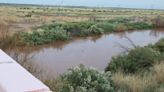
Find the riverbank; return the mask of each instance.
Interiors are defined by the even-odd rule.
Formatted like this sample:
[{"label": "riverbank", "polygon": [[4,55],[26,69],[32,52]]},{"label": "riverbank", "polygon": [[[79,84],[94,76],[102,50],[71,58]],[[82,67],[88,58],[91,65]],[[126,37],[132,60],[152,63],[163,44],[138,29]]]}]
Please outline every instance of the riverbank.
[{"label": "riverbank", "polygon": [[159,28],[163,27],[163,21],[164,23],[162,16],[151,21],[146,21],[142,19],[138,20],[137,21],[133,19],[119,18],[111,20],[105,21],[94,21],[76,22],[56,22],[48,25],[44,25],[33,29],[33,31],[23,32],[17,32],[12,35],[8,35],[11,34],[7,31],[0,32],[3,33],[0,38],[0,42],[4,41],[0,45],[1,48],[5,48],[7,46],[12,46],[10,47],[17,46],[33,46],[46,44],[51,43],[57,41],[64,41],[72,39],[74,37],[85,37],[93,35],[100,35],[111,32],[119,32],[128,31],[139,30],[148,29]]},{"label": "riverbank", "polygon": [[75,36],[85,37],[88,36],[95,35],[99,35],[110,32],[117,32],[131,30],[136,30],[149,29],[156,28],[154,27],[156,26],[151,23],[140,21],[142,22],[135,22],[129,19],[125,19],[122,18],[113,20],[105,21],[94,21],[76,22],[70,22],[58,23],[54,23],[50,25],[46,25],[42,26],[41,27],[36,29],[36,30],[29,33],[20,33],[22,34],[22,38],[29,44],[35,45],[39,45],[49,43],[55,41],[62,41],[70,39]]},{"label": "riverbank", "polygon": [[116,87],[116,92],[157,92],[163,92],[164,90],[164,71],[163,73],[164,65],[164,39],[160,39],[155,45],[150,45],[143,47],[136,47],[136,48],[129,51],[128,54],[123,54],[117,57],[114,57],[111,61],[106,69],[106,71],[111,71],[113,75],[112,79],[113,79],[115,87]]},{"label": "riverbank", "polygon": [[[68,83],[71,82],[70,85],[79,85],[81,87],[81,85],[80,84],[76,84],[77,82],[76,81],[81,81],[79,79],[75,80],[75,78],[72,77],[75,75],[77,76],[79,74],[84,73],[84,75],[89,72],[96,72],[96,74],[95,73],[93,73],[91,75],[87,75],[87,76],[80,76],[77,78],[88,80],[88,77],[87,76],[100,76],[99,83],[101,84],[101,81],[104,81],[104,80],[101,80],[101,78],[105,78],[106,81],[108,81],[106,83],[109,83],[109,85],[108,84],[107,85],[105,84],[106,87],[108,87],[111,86],[110,89],[114,89],[116,87],[118,89],[118,92],[124,90],[126,92],[127,90],[132,92],[138,92],[137,90],[139,90],[139,92],[151,92],[150,90],[152,90],[152,92],[155,90],[164,90],[162,89],[162,84],[157,82],[161,82],[159,80],[156,80],[157,76],[162,76],[162,72],[158,73],[161,74],[161,75],[157,75],[157,73],[158,71],[156,70],[157,68],[153,68],[159,66],[159,71],[161,71],[161,66],[158,65],[163,65],[161,62],[163,62],[163,59],[160,59],[160,63],[156,62],[156,59],[158,61],[159,60],[159,56],[161,56],[161,51],[163,51],[163,45],[162,45],[163,41],[157,42],[160,38],[163,38],[164,36],[162,34],[164,34],[163,31],[161,31],[160,32],[156,30],[156,31],[136,31],[136,32],[130,32],[130,33],[125,32],[125,35],[122,34],[111,34],[111,35],[105,35],[102,37],[95,40],[96,39],[88,38],[88,40],[81,39],[81,40],[76,40],[72,44],[70,43],[67,44],[67,45],[56,48],[55,47],[44,48],[43,49],[33,53],[31,54],[29,54],[29,52],[25,53],[25,59],[23,59],[23,57],[22,53],[19,53],[13,56],[20,57],[16,55],[21,54],[21,59],[26,61],[25,62],[22,62],[26,64],[22,64],[28,69],[29,68],[29,71],[31,71],[35,76],[42,74],[43,70],[42,69],[45,68],[46,69],[46,71],[51,71],[50,74],[47,74],[47,72],[43,75],[49,75],[47,77],[45,76],[44,77],[48,78],[47,80],[43,80],[51,89],[58,92],[57,89],[62,89],[63,85],[62,83],[66,83],[60,80],[61,77],[60,76],[58,77],[59,79],[51,79],[53,77],[50,75],[52,71],[49,68],[52,68],[59,73],[63,75],[65,75],[66,74],[67,76],[65,78],[69,81]],[[156,45],[150,45],[148,47],[147,46],[144,48],[143,47],[139,47],[137,49],[129,50],[130,52],[128,52],[133,54],[128,55],[128,57],[126,61],[126,56],[125,59],[119,59],[120,56],[119,57],[117,57],[120,53],[122,53],[121,55],[127,55],[127,54],[123,54],[123,52],[121,52],[122,49],[120,49],[121,47],[119,47],[117,49],[116,42],[121,44],[122,46],[129,48],[129,41],[127,41],[124,37],[126,35],[128,37],[135,43],[136,46],[144,46],[148,44],[151,43]],[[106,67],[110,61],[109,61],[109,58],[111,58],[111,56],[115,56],[115,58],[119,58],[115,60],[116,63],[119,62],[119,61],[116,62],[116,60],[120,60],[120,63],[117,64],[121,64],[121,65],[118,65],[118,67],[114,69],[119,69],[118,67],[120,66],[120,67],[123,67],[123,69],[120,70],[124,70],[125,69],[125,71],[127,70],[129,70],[129,71],[126,72],[119,71],[115,72],[111,70],[110,71],[112,71],[112,75],[110,73],[108,77],[108,73],[104,73],[102,74],[102,72],[97,72],[97,71],[104,71],[104,67]],[[75,65],[83,64],[87,66],[85,68],[82,68],[82,71],[80,67],[80,70],[79,70],[79,67],[77,71],[77,68],[73,69],[76,73],[72,73],[73,74],[67,75],[69,72],[65,70],[76,66]],[[38,63],[43,65],[49,64],[49,66],[48,67],[37,67]],[[33,59],[28,60],[29,58],[27,55],[32,56],[33,57],[34,54],[34,62]],[[92,66],[95,67],[96,69],[92,70],[92,68],[91,68],[91,71],[90,68],[86,68],[90,66]],[[86,82],[90,85],[93,83],[93,81],[90,82]],[[134,60],[135,62],[140,61],[139,63],[135,63],[135,65],[134,65]],[[64,89],[68,87],[68,85],[64,85],[64,86],[67,86],[63,88]],[[135,72],[131,72],[130,70],[135,70]],[[127,79],[134,80],[130,82]],[[136,71],[143,71],[139,73],[139,72],[136,72]],[[91,89],[94,89],[94,87],[90,87]],[[72,81],[72,79],[71,78],[73,78],[75,81]],[[135,69],[141,69],[141,70],[135,70]],[[142,85],[148,85],[148,86],[142,86]],[[153,89],[149,89],[151,86]],[[148,90],[148,91],[142,91],[142,90]],[[32,60],[32,62],[27,62],[29,61]],[[126,73],[130,71],[131,73]],[[54,77],[56,77],[56,75],[53,75]],[[150,82],[149,80],[154,80]],[[113,80],[115,84],[112,83]],[[99,86],[96,84],[94,86]],[[36,59],[38,62],[35,62]],[[132,63],[128,63],[128,62],[132,62]],[[111,62],[109,65],[112,64],[113,65]],[[128,69],[128,68],[132,68],[132,69]],[[81,82],[83,84],[84,81]],[[141,85],[141,86],[137,86],[137,85]],[[73,51],[74,53],[71,53]],[[125,61],[122,61],[122,60],[125,60]],[[102,69],[100,67],[103,67]],[[143,78],[142,75],[144,75]],[[157,76],[154,76],[154,75],[157,75]],[[115,86],[112,86],[112,85],[115,85]],[[77,89],[74,89],[74,90],[77,90]],[[68,90],[66,92],[69,92]],[[110,80],[107,79],[109,78]],[[91,40],[93,40],[92,42]],[[113,41],[115,41],[114,43]],[[99,52],[98,54],[97,52]],[[111,61],[113,61],[112,59]],[[104,63],[105,61],[106,63]],[[123,64],[121,62],[123,62]],[[142,64],[140,64],[141,62]],[[156,73],[155,71],[157,71]],[[51,76],[51,78],[49,78]],[[119,78],[119,76],[121,77]],[[112,79],[112,81],[110,81]],[[73,84],[71,84],[71,83],[73,83]],[[111,83],[112,85],[110,85]],[[115,92],[117,92],[116,90]],[[60,48],[60,49],[57,49]],[[128,64],[128,65],[125,64]],[[161,81],[161,78],[160,78]],[[107,89],[107,88],[104,88]],[[106,60],[107,59],[107,61]]]},{"label": "riverbank", "polygon": [[[53,45],[49,47],[45,48],[42,48],[42,50],[34,51],[33,53],[28,50],[27,49],[27,53],[22,54],[23,51],[20,48],[20,52],[16,51],[12,51],[15,53],[14,56],[17,59],[13,58],[18,61],[17,58],[21,60],[24,60],[22,65],[28,69],[36,76],[40,78],[40,74],[42,74],[41,72],[43,72],[42,69],[45,68],[46,70],[51,72],[51,69],[48,68],[53,68],[55,72],[56,71],[61,74],[67,73],[66,70],[76,65],[83,64],[87,66],[85,67],[91,66],[95,67],[98,71],[102,70],[102,72],[107,65],[108,65],[109,59],[112,56],[119,56],[117,55],[121,53],[122,50],[120,46],[128,47],[131,45],[128,40],[124,38],[125,36],[130,38],[136,45],[144,46],[150,43],[154,44],[156,42],[161,38],[164,36],[163,30],[159,31],[160,30],[147,30],[143,31],[137,30],[139,31],[125,32],[120,32],[109,34],[104,35],[101,37],[98,36],[98,38],[94,36],[94,38],[90,37],[83,39],[74,40],[73,42],[67,43],[61,46],[56,47]],[[153,60],[154,60],[154,55],[156,60],[157,58],[155,53],[159,51],[159,46],[162,50],[163,46],[161,43],[157,43],[159,44],[155,46],[154,45],[150,45],[150,49],[143,50],[143,49],[138,51],[144,51],[144,53],[139,53],[139,56],[144,56],[141,58],[151,57],[148,59],[145,59],[148,61],[149,59]],[[48,85],[56,92],[56,90],[60,84],[60,81],[58,85],[58,81],[58,80],[51,79],[53,77],[49,74],[43,74],[45,75],[51,76],[51,78],[47,78],[52,80],[42,80]],[[120,75],[124,76],[126,76],[121,78],[125,80],[123,82],[125,82],[129,83],[126,79],[130,77],[125,75],[130,75],[123,72],[118,72],[112,73],[112,76],[120,74]],[[134,74],[134,76],[138,76],[137,77],[136,79],[140,81],[139,84],[144,79],[138,75],[138,72]],[[49,64],[49,66],[48,67],[38,67],[38,63],[41,64],[45,65]],[[110,76],[102,76],[107,74],[106,73],[102,75],[97,72],[96,74],[100,75],[102,78],[106,78]],[[157,51],[152,50],[151,48],[157,49]],[[127,61],[131,61],[129,59],[131,55],[130,55]],[[124,89],[124,85],[120,84],[120,87],[121,85]],[[131,90],[131,88],[127,88],[126,90]],[[149,54],[150,52],[150,56],[148,55],[147,57],[147,53]],[[131,79],[135,77],[132,76],[132,77],[130,76]],[[35,48],[39,49],[36,45]],[[128,86],[133,84],[125,84],[128,85]],[[52,76],[56,77],[56,74]],[[146,75],[147,79],[149,75]],[[110,81],[106,82],[110,84]],[[132,83],[136,83],[134,80]],[[73,51],[75,53],[70,53]],[[88,72],[88,69],[85,71]],[[71,82],[71,79],[68,80]],[[34,57],[34,59],[32,58],[30,57]],[[158,87],[159,89],[159,85],[157,85]],[[63,86],[59,86],[59,88],[61,87]],[[113,86],[110,88],[114,88]],[[159,55],[159,53],[156,54]],[[136,69],[136,67],[133,68]],[[143,55],[140,54],[145,54]],[[34,61],[36,60],[37,62]],[[155,65],[151,66],[152,67]],[[89,71],[90,73],[90,68]],[[132,69],[127,69],[130,70]],[[149,72],[152,73],[154,72]],[[145,81],[145,76],[144,78]],[[65,91],[68,92],[70,91]]]},{"label": "riverbank", "polygon": [[[36,77],[41,80],[51,88],[55,92],[126,92],[164,92],[163,81],[163,54],[163,40],[156,43],[158,40],[164,37],[164,33],[163,29],[158,31],[153,29],[160,28],[164,28],[164,11],[162,10],[128,9],[114,8],[89,8],[77,7],[73,8],[69,7],[29,6],[20,5],[16,6],[10,5],[2,5],[0,8],[0,47],[29,71]],[[152,43],[153,45],[145,46]],[[84,65],[77,66],[82,63]],[[123,52],[128,51],[127,54]],[[87,68],[89,67],[96,67],[94,68]]]},{"label": "riverbank", "polygon": [[[31,61],[40,65],[45,65],[47,71],[50,71],[54,73],[55,77],[60,76],[58,75],[62,74],[67,71],[68,68],[74,67],[80,64],[84,64],[84,65],[89,67],[91,66],[96,68],[99,70],[104,70],[110,59],[114,56],[116,56],[125,51],[123,47],[126,47],[130,49],[134,48],[126,37],[127,37],[133,41],[137,46],[145,46],[149,44],[154,44],[160,39],[164,37],[164,33],[163,29],[157,29],[155,30],[140,30],[132,31],[120,32],[110,33],[102,35],[95,35],[87,37],[78,37],[68,41],[62,41],[36,46],[29,46],[19,47],[11,49],[6,50],[6,52],[10,52],[8,54],[12,56],[16,61],[24,60],[29,61]],[[20,58],[19,60],[16,58]]]},{"label": "riverbank", "polygon": [[[92,91],[97,92],[99,89],[103,92],[106,90],[112,92],[163,92],[164,90],[164,77],[163,79],[164,71],[163,73],[164,64],[163,59],[164,61],[164,52],[163,54],[164,48],[163,50],[164,44],[163,46],[164,39],[162,39],[153,45],[149,45],[144,47],[137,47],[131,50],[127,53],[122,54],[112,59],[111,62],[107,68],[105,74],[104,72],[100,72],[95,69],[91,68],[87,68],[83,66],[76,67],[69,70],[64,74],[56,80],[46,80],[45,82],[53,91],[58,92],[71,92],[71,90],[75,91],[86,92],[89,90],[94,90]],[[88,85],[90,87],[87,89]],[[100,84],[102,84],[101,85],[97,85]],[[117,68],[112,68],[115,67]]]}]

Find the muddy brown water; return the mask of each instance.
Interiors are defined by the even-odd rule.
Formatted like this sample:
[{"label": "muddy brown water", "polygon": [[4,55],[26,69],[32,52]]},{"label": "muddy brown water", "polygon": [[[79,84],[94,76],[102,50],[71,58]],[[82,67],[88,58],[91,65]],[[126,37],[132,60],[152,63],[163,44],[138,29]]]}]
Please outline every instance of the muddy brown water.
[{"label": "muddy brown water", "polygon": [[93,67],[99,70],[101,70],[103,71],[110,61],[113,56],[116,56],[124,52],[126,50],[121,47],[123,46],[127,48],[133,48],[133,47],[129,41],[126,37],[127,37],[132,40],[135,44],[136,45],[140,46],[144,46],[149,44],[153,44],[159,40],[160,38],[164,38],[164,30],[160,29],[162,30],[147,30],[128,32],[123,32],[106,34],[101,36],[95,36],[84,38],[75,38],[72,40],[68,42],[60,42],[50,46],[46,46],[41,48],[36,51],[35,50],[27,54],[34,57],[32,59],[38,63],[40,63],[47,66],[48,68],[46,69],[51,69],[49,70],[56,74],[54,75],[56,76],[62,74],[67,71],[67,69],[74,67],[80,64],[82,64],[88,67]]}]

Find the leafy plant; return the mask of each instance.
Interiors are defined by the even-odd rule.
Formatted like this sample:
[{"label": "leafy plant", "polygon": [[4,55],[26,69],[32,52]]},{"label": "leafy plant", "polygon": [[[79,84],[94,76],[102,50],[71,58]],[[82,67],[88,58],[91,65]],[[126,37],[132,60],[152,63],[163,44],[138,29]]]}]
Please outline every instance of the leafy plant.
[{"label": "leafy plant", "polygon": [[161,52],[164,52],[164,39],[162,39],[156,43],[154,47]]},{"label": "leafy plant", "polygon": [[153,25],[151,24],[149,24],[145,22],[137,22],[135,23],[126,23],[127,28],[131,30],[144,29],[148,29],[153,28]]},{"label": "leafy plant", "polygon": [[89,68],[85,68],[84,66],[80,66],[69,70],[66,74],[62,76],[61,80],[65,82],[60,86],[60,92],[114,92],[113,84],[112,83],[111,76],[110,72],[105,73],[97,71],[97,70]]},{"label": "leafy plant", "polygon": [[97,25],[92,25],[88,30],[93,34],[99,35],[97,34],[103,34],[104,32],[104,30],[103,29],[96,26]]},{"label": "leafy plant", "polygon": [[115,29],[115,24],[107,22],[101,22],[97,24],[98,27],[103,29],[105,33],[106,32],[113,32]]},{"label": "leafy plant", "polygon": [[140,71],[138,70],[143,70],[147,69],[153,65],[156,60],[157,62],[161,55],[158,51],[153,50],[152,48],[144,47],[140,48],[142,47],[139,47],[135,49],[130,51],[128,54],[119,56],[112,59],[111,64],[110,62],[106,69],[106,71],[110,71],[115,72],[119,70],[121,70],[126,73],[134,73]]},{"label": "leafy plant", "polygon": [[63,29],[58,27],[58,28],[48,30],[34,31],[31,33],[27,33],[25,32],[21,33],[22,38],[28,43],[34,45],[38,45],[51,42],[54,41],[62,40],[66,40],[70,38],[69,34],[64,30]]}]

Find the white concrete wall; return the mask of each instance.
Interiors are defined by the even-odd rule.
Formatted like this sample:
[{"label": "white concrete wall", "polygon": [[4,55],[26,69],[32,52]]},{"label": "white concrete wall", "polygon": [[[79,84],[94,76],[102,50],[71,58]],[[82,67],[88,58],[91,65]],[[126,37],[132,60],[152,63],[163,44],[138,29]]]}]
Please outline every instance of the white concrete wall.
[{"label": "white concrete wall", "polygon": [[41,81],[36,78],[21,66],[15,61],[6,54],[1,50],[0,51],[0,92],[51,92],[48,87],[41,82]]}]

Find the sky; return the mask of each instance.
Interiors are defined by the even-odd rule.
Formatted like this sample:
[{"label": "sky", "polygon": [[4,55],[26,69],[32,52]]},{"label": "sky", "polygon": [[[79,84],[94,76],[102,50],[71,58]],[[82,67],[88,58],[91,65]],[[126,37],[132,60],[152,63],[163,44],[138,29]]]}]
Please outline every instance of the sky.
[{"label": "sky", "polygon": [[0,0],[0,3],[11,3],[26,4],[35,4],[50,5],[62,5],[77,6],[89,6],[104,7],[116,7],[131,8],[140,8],[153,9],[151,8],[156,9],[164,9],[164,0]]}]

